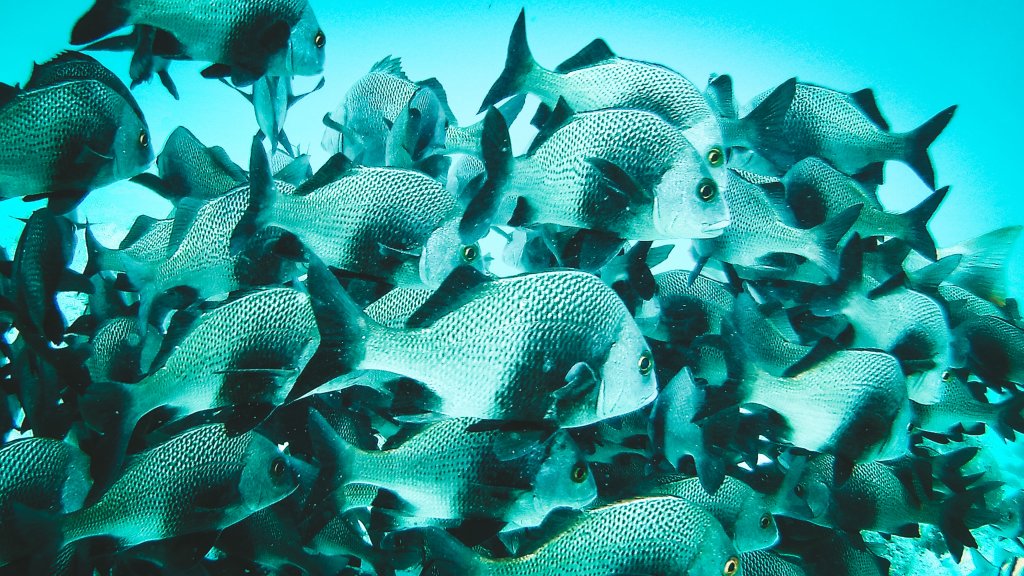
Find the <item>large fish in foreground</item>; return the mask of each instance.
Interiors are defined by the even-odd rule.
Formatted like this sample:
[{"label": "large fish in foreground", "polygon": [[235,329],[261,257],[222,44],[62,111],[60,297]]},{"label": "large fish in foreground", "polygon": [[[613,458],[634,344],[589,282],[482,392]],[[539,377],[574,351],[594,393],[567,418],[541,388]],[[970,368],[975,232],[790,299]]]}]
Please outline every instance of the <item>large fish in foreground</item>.
[{"label": "large fish in foreground", "polygon": [[402,329],[387,329],[368,318],[343,291],[321,262],[310,266],[309,287],[324,343],[304,375],[323,382],[356,369],[389,371],[419,380],[430,393],[426,409],[448,416],[527,421],[554,420],[565,426],[582,426],[635,410],[653,401],[657,391],[651,352],[620,298],[596,277],[576,270],[561,270],[493,280],[470,267],[457,268],[427,302],[411,316]]},{"label": "large fish in foreground", "polygon": [[614,109],[574,114],[562,103],[556,106],[543,130],[536,136],[526,157],[512,157],[507,125],[501,114],[492,108],[485,118],[482,145],[487,177],[467,209],[461,228],[464,234],[479,238],[493,219],[514,226],[554,224],[609,233],[624,239],[647,240],[715,237],[729,222],[729,210],[719,184],[705,165],[700,154],[678,129],[656,114],[640,110]]},{"label": "large fish in foreground", "polygon": [[0,84],[0,198],[50,199],[52,208],[64,212],[77,205],[90,190],[136,175],[152,162],[153,156],[148,127],[140,109],[123,84],[114,75],[90,58],[81,54],[62,56],[37,68],[23,90]]},{"label": "large fish in foreground", "polygon": [[97,0],[94,6],[75,23],[70,42],[77,45],[89,43],[104,37],[127,25],[146,25],[167,32],[173,46],[158,48],[154,46],[141,48],[159,54],[172,54],[177,57],[214,63],[203,72],[208,77],[230,76],[237,85],[248,85],[268,72],[277,75],[310,75],[319,73],[323,67],[323,50],[326,38],[306,0],[185,0]]},{"label": "large fish in foreground", "polygon": [[691,576],[742,576],[743,572],[737,552],[717,520],[698,506],[674,496],[658,496],[622,501],[584,512],[580,517],[534,550],[514,558],[489,559],[478,556],[435,531],[421,533],[426,556],[436,573],[443,575],[499,576],[516,574],[582,576],[601,574],[683,574]]}]

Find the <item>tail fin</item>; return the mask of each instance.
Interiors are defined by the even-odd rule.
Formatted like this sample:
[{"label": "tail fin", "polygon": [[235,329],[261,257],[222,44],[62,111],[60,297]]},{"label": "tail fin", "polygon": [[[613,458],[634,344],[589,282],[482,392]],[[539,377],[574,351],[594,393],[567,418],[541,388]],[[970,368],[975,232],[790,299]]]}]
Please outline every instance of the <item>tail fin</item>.
[{"label": "tail fin", "polygon": [[1015,440],[1015,432],[1024,432],[1024,395],[1017,395],[1006,400],[998,405],[997,420],[993,423],[993,427],[1003,438],[1011,441]]},{"label": "tail fin", "polygon": [[129,386],[114,382],[93,382],[79,400],[79,406],[84,420],[89,427],[104,433],[102,438],[92,453],[91,474],[94,480],[91,493],[95,495],[101,493],[112,483],[121,467],[128,449],[129,441],[142,412],[137,409]]},{"label": "tail fin", "polygon": [[754,150],[776,150],[787,151],[792,149],[791,145],[784,130],[784,120],[794,98],[796,86],[796,78],[790,78],[776,88],[746,116],[738,121],[742,124],[741,132],[745,137],[750,148]]},{"label": "tail fin", "polygon": [[74,45],[85,44],[99,39],[128,24],[129,13],[124,4],[123,0],[96,0],[94,6],[83,16],[77,21],[72,31],[70,43]]},{"label": "tail fin", "polygon": [[509,132],[505,119],[497,109],[492,107],[488,111],[483,121],[483,132],[481,138],[481,147],[485,170],[482,182],[478,182],[479,186],[469,203],[459,225],[459,232],[464,242],[471,243],[485,236],[501,203],[501,189],[512,168],[513,160]]},{"label": "tail fin", "polygon": [[949,190],[948,186],[933,193],[915,207],[903,214],[903,218],[906,226],[903,240],[912,248],[929,259],[936,260],[937,256],[934,240],[927,228],[928,222],[946,196]]},{"label": "tail fin", "polygon": [[840,278],[840,264],[836,249],[837,244],[847,233],[859,216],[863,205],[858,204],[848,208],[833,218],[810,230],[817,243],[809,251],[808,258],[817,264],[831,278],[836,279]]},{"label": "tail fin", "polygon": [[521,11],[510,36],[505,67],[501,74],[489,90],[478,112],[481,113],[498,102],[522,90],[526,77],[537,65],[532,55],[527,42],[525,22],[525,9]]},{"label": "tail fin", "polygon": [[[983,512],[986,504],[984,497],[992,490],[1003,484],[999,482],[986,482],[973,486],[964,492],[953,495],[944,502],[940,511],[939,528],[954,560],[959,562],[963,554],[964,547],[977,548],[977,543],[968,525],[973,516],[989,516]],[[984,518],[982,524],[986,520],[991,521],[991,518]]]},{"label": "tail fin", "polygon": [[323,262],[311,253],[306,285],[321,336],[320,345],[294,385],[290,397],[297,398],[336,377],[347,374],[356,369],[365,355],[367,337],[372,320],[368,318],[345,291]]},{"label": "tail fin", "polygon": [[906,134],[906,150],[904,160],[910,167],[930,188],[935,189],[935,183],[934,170],[928,152],[928,148],[949,123],[957,107],[954,105],[942,111],[916,129]]},{"label": "tail fin", "polygon": [[1001,305],[1005,303],[1007,287],[1007,263],[1010,254],[1022,231],[1024,226],[1008,226],[961,243],[954,247],[939,250],[940,255],[962,254],[961,263],[948,278],[950,282],[968,290],[981,297]]},{"label": "tail fin", "polygon": [[268,224],[267,220],[269,212],[275,200],[278,191],[271,172],[269,158],[260,138],[254,136],[251,148],[249,181],[250,181],[249,202],[245,213],[234,230],[230,241],[231,253],[236,254],[242,251],[248,243],[249,239]]},{"label": "tail fin", "polygon": [[85,232],[85,241],[87,256],[87,262],[83,272],[86,277],[90,277],[102,270],[120,270],[124,267],[120,265],[117,251],[103,246],[94,235],[90,227],[86,227]]},{"label": "tail fin", "polygon": [[335,431],[317,409],[310,409],[308,426],[314,451],[320,463],[320,476],[317,481],[320,488],[326,492],[318,495],[325,497],[330,493],[341,488],[343,484],[357,479],[352,477],[355,461],[360,450],[351,444]]}]

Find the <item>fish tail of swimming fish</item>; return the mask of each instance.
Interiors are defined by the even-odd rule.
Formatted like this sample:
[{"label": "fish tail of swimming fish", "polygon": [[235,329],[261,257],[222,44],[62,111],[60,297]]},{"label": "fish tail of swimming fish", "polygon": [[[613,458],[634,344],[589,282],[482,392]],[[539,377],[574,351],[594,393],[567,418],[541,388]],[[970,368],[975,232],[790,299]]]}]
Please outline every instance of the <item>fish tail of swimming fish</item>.
[{"label": "fish tail of swimming fish", "polygon": [[756,150],[774,150],[787,151],[792,148],[783,125],[786,115],[790,108],[796,91],[796,78],[791,78],[777,87],[747,115],[738,121],[740,126],[739,131],[744,141],[735,143]]},{"label": "fish tail of swimming fish", "polygon": [[468,190],[463,194],[470,199],[459,225],[459,232],[464,242],[471,243],[484,237],[489,230],[490,226],[498,217],[497,213],[502,201],[504,184],[512,169],[514,161],[512,154],[508,126],[504,117],[497,108],[491,107],[484,118],[481,145],[485,171],[467,184]]},{"label": "fish tail of swimming fish", "polygon": [[79,407],[86,425],[102,435],[92,459],[90,472],[94,480],[91,495],[99,495],[115,480],[127,453],[130,439],[140,417],[149,410],[139,408],[137,391],[132,388],[138,386],[109,381],[99,381],[91,383],[79,400]]},{"label": "fish tail of swimming fish", "polygon": [[992,423],[993,428],[1005,439],[1009,441],[1015,441],[1015,432],[1024,432],[1024,396],[1018,395],[997,404],[996,417]]},{"label": "fish tail of swimming fish", "polygon": [[521,10],[520,14],[514,26],[509,40],[507,56],[505,67],[486,95],[478,112],[481,113],[504,99],[526,90],[530,80],[531,75],[542,74],[548,71],[538,65],[533,57],[527,41],[525,19],[525,10]]},{"label": "fish tail of swimming fish", "polygon": [[102,270],[122,270],[125,265],[121,254],[116,250],[102,245],[96,237],[88,225],[85,230],[85,242],[87,257],[87,262],[82,273],[87,277],[91,277]]},{"label": "fish tail of swimming fish", "polygon": [[434,576],[482,576],[488,573],[486,561],[439,528],[430,527],[393,533],[386,537],[381,546],[395,555],[407,559],[417,558],[423,567],[423,574],[430,574]]},{"label": "fish tail of swimming fish", "polygon": [[814,243],[810,246],[805,256],[817,265],[831,278],[835,279],[839,277],[840,269],[840,259],[836,249],[837,244],[847,233],[857,219],[863,206],[862,204],[857,204],[848,208],[831,219],[810,230],[811,235],[814,239]]},{"label": "fish tail of swimming fish", "polygon": [[944,255],[956,253],[964,255],[953,274],[957,284],[981,297],[1001,305],[1005,305],[1007,289],[1007,267],[1010,254],[1024,227],[1017,225],[1002,228],[963,242],[955,247],[939,251]]},{"label": "fish tail of swimming fish", "polygon": [[938,526],[946,543],[950,553],[955,561],[960,562],[965,547],[977,548],[978,544],[970,530],[984,524],[996,521],[995,513],[987,509],[985,496],[1003,484],[999,482],[983,482],[973,486],[944,500],[940,506]]},{"label": "fish tail of swimming fish", "polygon": [[125,0],[97,0],[92,8],[76,22],[71,35],[71,43],[75,45],[85,44],[99,39],[126,25],[130,16]]},{"label": "fish tail of swimming fish", "polygon": [[902,159],[931,189],[935,190],[935,180],[934,171],[931,160],[928,154],[928,149],[933,142],[945,128],[951,119],[958,106],[954,105],[940,112],[916,129],[903,135],[904,145],[904,154]]},{"label": "fish tail of swimming fish", "polygon": [[47,574],[60,573],[53,569],[58,565],[58,555],[64,543],[63,524],[63,516],[57,513],[33,508],[15,502],[11,505],[10,520],[17,523],[20,540],[25,546],[19,559],[25,558],[26,563],[18,562],[4,566],[8,569],[22,569],[22,573],[32,576],[43,576]]},{"label": "fish tail of swimming fish", "polygon": [[[270,161],[262,139],[259,135],[253,137],[251,147],[250,158],[249,193],[248,204],[244,214],[232,233],[230,240],[230,249],[232,254],[237,254],[243,251],[251,238],[270,224],[270,219],[279,191],[274,180],[270,165]],[[346,160],[339,156],[340,161]],[[333,157],[328,162],[334,161]]]},{"label": "fish tail of swimming fish", "polygon": [[321,337],[319,347],[299,376],[289,395],[290,399],[298,398],[335,378],[349,373],[356,369],[366,355],[368,341],[376,330],[384,330],[381,326],[368,317],[342,288],[337,279],[320,259],[310,252],[306,285]]},{"label": "fish tail of swimming fish", "polygon": [[948,186],[935,191],[919,204],[901,216],[905,227],[903,239],[910,247],[926,257],[933,260],[937,258],[936,249],[933,238],[927,227],[929,221],[948,193]]}]

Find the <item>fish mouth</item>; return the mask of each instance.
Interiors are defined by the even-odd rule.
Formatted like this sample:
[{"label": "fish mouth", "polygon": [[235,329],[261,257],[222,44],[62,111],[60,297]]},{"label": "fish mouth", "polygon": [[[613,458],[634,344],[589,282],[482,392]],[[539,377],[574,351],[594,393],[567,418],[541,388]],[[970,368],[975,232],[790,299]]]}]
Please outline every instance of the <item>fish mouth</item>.
[{"label": "fish mouth", "polygon": [[711,238],[720,235],[722,230],[728,227],[732,219],[726,218],[713,223],[702,223],[700,228],[702,237],[707,238]]}]

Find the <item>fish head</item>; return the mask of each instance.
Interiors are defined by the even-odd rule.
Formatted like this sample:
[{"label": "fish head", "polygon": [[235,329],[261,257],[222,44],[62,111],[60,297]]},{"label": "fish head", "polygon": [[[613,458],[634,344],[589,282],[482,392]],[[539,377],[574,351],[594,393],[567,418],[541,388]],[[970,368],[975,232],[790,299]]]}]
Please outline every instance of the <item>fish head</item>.
[{"label": "fish head", "polygon": [[831,495],[828,479],[833,472],[835,460],[832,455],[820,455],[810,459],[805,456],[797,456],[792,459],[775,499],[778,511],[792,517],[808,521],[822,519],[828,512]]},{"label": "fish head", "polygon": [[653,355],[642,334],[628,313],[623,308],[623,320],[619,330],[613,339],[603,369],[597,401],[596,414],[598,421],[632,412],[652,402],[657,395],[657,384],[655,375]]},{"label": "fish head", "polygon": [[653,206],[654,227],[660,236],[666,238],[710,238],[718,236],[729,223],[729,212],[724,195],[725,180],[717,181],[698,152],[690,144],[677,157],[655,186]]},{"label": "fish head", "polygon": [[779,531],[767,501],[762,494],[754,492],[742,502],[735,527],[734,542],[738,550],[742,552],[764,549],[773,545],[779,538]]},{"label": "fish head", "polygon": [[296,24],[292,27],[286,47],[272,56],[269,61],[268,70],[268,75],[285,77],[296,76],[310,76],[319,74],[323,71],[325,58],[326,37],[310,5],[306,3]]},{"label": "fish head", "polygon": [[111,151],[113,158],[113,175],[116,180],[126,179],[144,171],[154,161],[154,154],[150,131],[144,119],[140,117],[134,108],[126,104],[122,109],[118,125],[115,134]]},{"label": "fish head", "polygon": [[716,519],[708,514],[703,523],[705,526],[699,542],[688,542],[680,544],[697,547],[697,551],[691,564],[685,574],[693,576],[743,576],[743,567],[737,549],[720,524]]},{"label": "fish head", "polygon": [[252,432],[250,441],[246,450],[245,461],[239,483],[239,490],[242,500],[242,505],[251,511],[257,511],[278,502],[296,489],[298,482],[294,469],[278,446],[262,435]]},{"label": "fish head", "polygon": [[465,244],[458,233],[458,219],[451,219],[432,233],[424,245],[419,262],[420,278],[424,285],[431,288],[437,288],[446,277],[458,266],[468,265],[482,270],[483,255],[478,243]]},{"label": "fish head", "polygon": [[528,499],[527,503],[517,502],[515,519],[509,519],[522,526],[535,526],[540,524],[550,511],[564,507],[574,509],[580,509],[592,503],[598,496],[596,483],[586,460],[576,444],[566,431],[561,429],[554,432],[543,445],[544,455],[533,481],[533,490],[519,500]]}]

